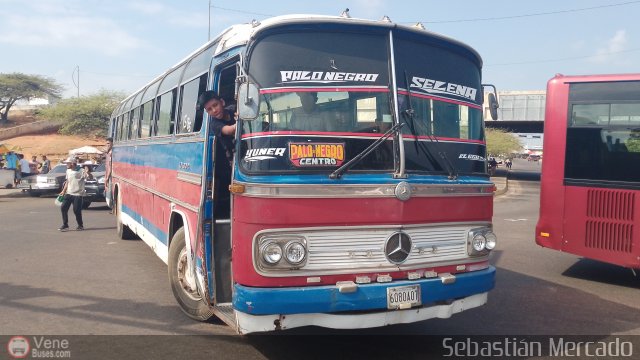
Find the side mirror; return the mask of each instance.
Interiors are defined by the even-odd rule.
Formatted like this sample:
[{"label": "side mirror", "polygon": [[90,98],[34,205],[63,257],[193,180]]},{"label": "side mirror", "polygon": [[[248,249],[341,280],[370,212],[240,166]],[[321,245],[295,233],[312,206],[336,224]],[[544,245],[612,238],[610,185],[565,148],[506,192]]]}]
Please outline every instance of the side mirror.
[{"label": "side mirror", "polygon": [[255,84],[251,83],[240,83],[238,91],[238,104],[237,102],[238,114],[240,119],[252,120],[257,118],[259,111],[259,105],[260,100],[258,88]]},{"label": "side mirror", "polygon": [[488,95],[489,109],[491,117],[494,120],[498,120],[498,111],[499,106],[498,102],[494,93],[489,93]]}]

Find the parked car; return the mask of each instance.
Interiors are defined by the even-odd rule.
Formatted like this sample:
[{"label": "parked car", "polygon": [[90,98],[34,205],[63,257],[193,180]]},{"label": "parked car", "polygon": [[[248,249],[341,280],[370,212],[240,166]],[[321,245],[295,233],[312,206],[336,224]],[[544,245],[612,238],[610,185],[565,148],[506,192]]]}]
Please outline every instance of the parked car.
[{"label": "parked car", "polygon": [[105,173],[106,171],[105,164],[101,164],[92,166],[92,171],[93,179],[85,181],[85,189],[86,193],[85,197],[83,201],[83,208],[85,209],[89,207],[92,202],[105,202]]},{"label": "parked car", "polygon": [[46,194],[54,194],[59,193],[62,189],[65,181],[67,165],[63,164],[58,164],[51,169],[47,174],[38,174],[29,176],[21,179],[16,188],[26,189],[30,196],[38,196]]},{"label": "parked car", "polygon": [[[17,188],[26,189],[30,196],[38,196],[46,194],[56,194],[62,191],[65,182],[67,166],[64,164],[58,164],[49,173],[45,174],[32,175],[21,179]],[[85,190],[86,192],[83,204],[84,209],[88,208],[92,202],[105,202],[104,188],[105,190],[104,178],[106,169],[104,164],[95,165],[91,165],[93,178],[94,179],[85,181]]]},{"label": "parked car", "polygon": [[541,156],[539,155],[529,155],[527,159],[529,161],[539,161],[541,158]]}]

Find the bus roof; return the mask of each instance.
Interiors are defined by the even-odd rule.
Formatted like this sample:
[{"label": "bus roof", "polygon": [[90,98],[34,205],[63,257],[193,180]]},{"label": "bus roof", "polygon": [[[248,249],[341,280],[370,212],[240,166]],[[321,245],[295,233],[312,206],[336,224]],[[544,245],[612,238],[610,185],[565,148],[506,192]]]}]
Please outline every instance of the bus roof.
[{"label": "bus roof", "polygon": [[268,18],[261,21],[254,20],[250,23],[236,24],[224,30],[215,38],[207,42],[187,56],[124,99],[113,114],[119,114],[125,103],[154,83],[160,80],[173,71],[183,65],[195,56],[215,46],[214,57],[236,47],[245,45],[264,31],[281,26],[292,25],[316,24],[355,25],[391,29],[396,28],[415,33],[433,39],[438,40],[465,51],[482,67],[482,60],[479,54],[468,45],[452,38],[426,30],[420,23],[411,26],[394,23],[386,18],[382,20],[372,20],[339,16],[333,16],[306,14],[292,14]]},{"label": "bus roof", "polygon": [[640,80],[640,73],[630,73],[626,74],[603,74],[581,75],[570,75],[556,74],[549,82],[555,81],[559,81],[563,83],[570,83],[593,82],[623,81]]}]

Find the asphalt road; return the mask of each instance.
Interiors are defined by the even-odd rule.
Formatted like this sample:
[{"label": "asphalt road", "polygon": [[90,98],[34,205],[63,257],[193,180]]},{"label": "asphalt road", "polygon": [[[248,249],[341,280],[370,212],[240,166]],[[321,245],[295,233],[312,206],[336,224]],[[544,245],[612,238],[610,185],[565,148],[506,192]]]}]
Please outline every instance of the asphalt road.
[{"label": "asphalt road", "polygon": [[[86,230],[61,233],[56,230],[60,223],[59,209],[53,205],[53,198],[7,197],[5,189],[0,191],[0,336],[0,358],[4,357],[5,340],[14,335],[39,334],[72,339],[74,358],[123,358],[134,357],[173,358],[184,355],[193,358],[257,359],[330,358],[426,358],[431,353],[440,354],[427,346],[416,346],[417,342],[427,344],[433,339],[406,335],[594,335],[601,339],[611,335],[640,335],[640,304],[637,300],[640,282],[629,270],[538,247],[534,241],[534,229],[538,214],[539,182],[509,180],[509,192],[495,199],[494,227],[500,241],[491,261],[498,267],[496,288],[490,293],[488,305],[444,319],[358,331],[339,331],[316,328],[303,328],[267,336],[235,336],[229,328],[216,320],[203,323],[194,322],[183,315],[175,303],[166,277],[166,266],[142,241],[124,241],[116,239],[114,218],[107,209],[96,204],[84,212]],[[86,334],[112,336],[75,338]],[[173,335],[146,337],[113,335]],[[75,225],[71,212],[71,228]]]}]

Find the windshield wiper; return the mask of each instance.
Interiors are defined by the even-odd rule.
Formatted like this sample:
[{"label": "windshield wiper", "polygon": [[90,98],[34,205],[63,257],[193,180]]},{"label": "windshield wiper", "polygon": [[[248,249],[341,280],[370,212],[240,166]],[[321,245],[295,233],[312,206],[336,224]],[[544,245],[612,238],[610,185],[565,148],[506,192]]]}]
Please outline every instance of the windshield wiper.
[{"label": "windshield wiper", "polygon": [[377,148],[391,135],[398,132],[405,124],[403,123],[397,123],[388,130],[379,138],[358,154],[346,163],[341,166],[329,175],[329,179],[339,179],[348,169]]},{"label": "windshield wiper", "polygon": [[[449,180],[455,180],[458,176],[457,171],[445,152],[441,151],[439,142],[436,137],[427,132],[426,137],[435,145],[438,154],[446,166],[443,166],[433,155],[430,149],[426,145],[426,144],[418,140],[418,134],[414,124],[415,116],[415,111],[412,106],[411,99],[410,89],[407,87],[407,110],[403,111],[403,116],[411,120],[409,128],[412,135],[416,137],[415,141],[416,151],[417,153],[419,147],[432,163],[438,164],[442,169],[446,168]],[[404,74],[405,78],[405,84],[409,85],[407,74],[405,70]]]}]

